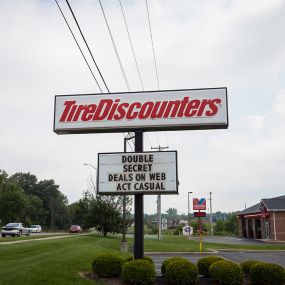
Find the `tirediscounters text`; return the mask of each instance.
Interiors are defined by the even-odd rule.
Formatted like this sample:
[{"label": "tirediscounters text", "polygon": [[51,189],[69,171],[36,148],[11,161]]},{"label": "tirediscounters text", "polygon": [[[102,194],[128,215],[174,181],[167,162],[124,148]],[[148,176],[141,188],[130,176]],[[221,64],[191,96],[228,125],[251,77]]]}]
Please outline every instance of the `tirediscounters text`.
[{"label": "tirediscounters text", "polygon": [[177,181],[176,174],[176,152],[153,152],[151,153],[113,154],[113,158],[111,154],[107,155],[107,161],[102,162],[101,164],[102,158],[99,153],[99,187],[98,192],[104,194],[109,192],[111,194],[126,192],[129,194],[130,192],[135,193],[140,192],[147,193],[168,192],[176,193],[177,189],[176,185]]}]

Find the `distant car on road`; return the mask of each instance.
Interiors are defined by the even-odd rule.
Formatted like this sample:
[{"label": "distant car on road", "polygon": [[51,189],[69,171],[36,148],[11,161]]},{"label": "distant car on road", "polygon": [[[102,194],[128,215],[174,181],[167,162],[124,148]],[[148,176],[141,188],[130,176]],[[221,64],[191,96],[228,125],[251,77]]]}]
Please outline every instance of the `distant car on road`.
[{"label": "distant car on road", "polygon": [[82,228],[78,225],[72,225],[69,230],[69,233],[81,233],[82,232]]},{"label": "distant car on road", "polygon": [[29,228],[30,232],[33,233],[41,233],[42,229],[43,228],[39,225],[31,225]]},{"label": "distant car on road", "polygon": [[2,228],[1,233],[2,237],[4,237],[8,235],[12,236],[12,237],[24,235],[28,236],[30,235],[30,231],[29,228],[25,227],[25,225],[21,223],[9,223],[3,227]]}]

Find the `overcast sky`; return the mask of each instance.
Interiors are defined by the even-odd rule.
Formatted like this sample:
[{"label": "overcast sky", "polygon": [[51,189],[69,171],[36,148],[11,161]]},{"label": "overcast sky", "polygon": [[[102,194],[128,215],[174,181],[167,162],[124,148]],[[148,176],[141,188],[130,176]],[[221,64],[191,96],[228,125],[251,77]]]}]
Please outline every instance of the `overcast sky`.
[{"label": "overcast sky", "polygon": [[[225,130],[186,131],[147,133],[144,150],[161,145],[178,152],[179,195],[162,196],[162,212],[171,207],[177,208],[179,213],[187,213],[187,191],[193,191],[191,198],[209,197],[209,192],[213,191],[213,211],[236,211],[259,202],[261,198],[268,198],[285,194],[285,39],[284,35],[285,19],[285,1],[250,0],[198,1],[149,0],[149,9],[160,84],[160,89],[206,88],[224,86],[228,88],[229,114],[229,128]],[[123,151],[123,134],[56,135],[53,130],[54,95],[62,94],[99,93],[98,89],[54,1],[0,0],[0,99],[0,167],[11,175],[16,172],[30,172],[40,179],[54,179],[71,203],[81,198],[95,169],[83,163],[97,164],[97,152]],[[97,0],[69,0],[111,92],[127,91],[99,5]],[[123,5],[144,85],[145,90],[157,90],[145,1],[121,0]],[[102,0],[103,5],[132,91],[142,90],[131,51],[118,0]],[[145,196],[144,212],[152,213],[156,212],[156,196]],[[64,0],[59,2],[77,37],[77,32]]]}]

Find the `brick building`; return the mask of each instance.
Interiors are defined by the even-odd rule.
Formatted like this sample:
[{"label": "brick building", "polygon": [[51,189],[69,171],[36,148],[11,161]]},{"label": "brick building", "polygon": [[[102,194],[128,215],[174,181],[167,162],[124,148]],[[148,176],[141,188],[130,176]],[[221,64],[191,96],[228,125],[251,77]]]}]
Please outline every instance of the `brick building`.
[{"label": "brick building", "polygon": [[237,214],[238,219],[239,231],[239,236],[244,238],[263,239],[269,239],[279,241],[285,241],[285,195],[268,199],[262,199],[259,203],[252,206],[242,211]]}]

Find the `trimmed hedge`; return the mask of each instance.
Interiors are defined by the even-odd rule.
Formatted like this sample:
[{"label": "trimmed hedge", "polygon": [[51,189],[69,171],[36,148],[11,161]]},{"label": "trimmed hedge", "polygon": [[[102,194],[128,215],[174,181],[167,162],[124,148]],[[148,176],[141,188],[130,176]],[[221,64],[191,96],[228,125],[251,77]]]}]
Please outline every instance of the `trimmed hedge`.
[{"label": "trimmed hedge", "polygon": [[121,279],[125,282],[129,284],[140,285],[147,285],[153,283],[155,279],[155,265],[148,260],[144,259],[134,259],[136,260],[129,261],[123,264],[122,269],[121,275]]},{"label": "trimmed hedge", "polygon": [[249,277],[252,285],[281,285],[285,283],[285,272],[284,268],[276,264],[270,263],[265,263],[261,262],[252,266],[249,273]]},{"label": "trimmed hedge", "polygon": [[253,260],[250,260],[240,263],[240,265],[243,271],[246,276],[249,276],[249,273],[252,266],[258,263],[260,263],[259,261]]},{"label": "trimmed hedge", "polygon": [[130,255],[123,257],[123,261],[124,263],[130,261],[134,260],[134,259],[133,255]]},{"label": "trimmed hedge", "polygon": [[199,259],[197,263],[198,269],[199,274],[204,275],[206,277],[210,277],[209,267],[215,262],[217,261],[224,260],[223,258],[216,256],[209,256]]},{"label": "trimmed hedge", "polygon": [[242,285],[243,283],[243,272],[241,267],[233,262],[225,260],[222,260],[214,262],[209,269],[211,277],[218,281],[220,285]]},{"label": "trimmed hedge", "polygon": [[186,260],[187,262],[187,259],[179,256],[175,256],[164,260],[161,266],[161,272],[164,276],[165,274],[166,266],[171,262],[177,260]]},{"label": "trimmed hedge", "polygon": [[100,277],[115,277],[120,276],[121,271],[124,260],[122,257],[114,254],[108,253],[102,253],[97,256],[93,262],[92,266],[93,272],[97,274]]},{"label": "trimmed hedge", "polygon": [[192,285],[196,284],[199,278],[198,277],[198,271],[197,266],[191,263],[190,261],[186,260],[177,259],[168,263],[165,269],[165,273],[166,279],[169,284],[178,285]]},{"label": "trimmed hedge", "polygon": [[152,263],[154,266],[154,262],[152,258],[148,256],[144,256],[143,259],[148,261]]}]

